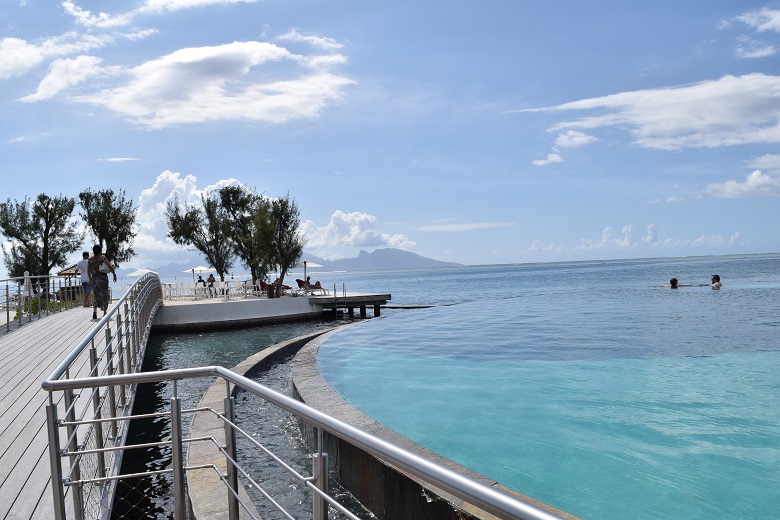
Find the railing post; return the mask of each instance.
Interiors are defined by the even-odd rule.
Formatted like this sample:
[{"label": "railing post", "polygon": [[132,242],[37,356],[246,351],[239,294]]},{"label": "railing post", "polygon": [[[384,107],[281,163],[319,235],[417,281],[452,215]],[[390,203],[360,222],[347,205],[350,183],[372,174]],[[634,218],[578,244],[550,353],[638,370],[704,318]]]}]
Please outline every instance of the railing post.
[{"label": "railing post", "polygon": [[[93,391],[93,397],[92,402],[94,415],[99,421],[102,417],[100,401],[100,388],[96,387]],[[96,377],[99,375],[98,368],[97,353],[93,342],[90,352],[90,377]],[[103,426],[101,422],[94,423],[95,430],[94,430],[96,449],[104,449]],[[98,478],[104,478],[106,468],[104,452],[97,452],[98,466]]]},{"label": "railing post", "polygon": [[174,520],[186,520],[186,496],[184,476],[184,464],[183,453],[181,411],[181,403],[178,397],[171,397],[171,431],[172,453],[172,464],[174,487]]},{"label": "railing post", "polygon": [[6,282],[5,287],[5,295],[6,317],[6,322],[7,332],[10,331],[10,321],[11,323],[10,316],[10,291],[9,284],[10,283]]},{"label": "railing post", "polygon": [[239,520],[239,505],[237,496],[238,492],[238,478],[237,469],[230,459],[237,460],[236,441],[236,437],[235,430],[233,426],[235,422],[234,398],[229,396],[224,399],[224,415],[227,420],[224,425],[225,430],[226,448],[226,453],[231,458],[226,460],[226,468],[228,485],[232,492],[228,492],[228,504],[229,520]]},{"label": "railing post", "polygon": [[[312,474],[314,478],[314,486],[324,493],[328,493],[328,472],[327,453],[322,452],[323,446],[323,434],[320,428],[315,427],[315,432],[317,436],[318,453],[314,454],[312,458]],[[317,494],[312,494],[312,520],[327,520],[328,514],[328,510],[326,502],[324,498]]]},{"label": "railing post", "polygon": [[[83,519],[83,498],[82,493],[83,489],[81,485],[72,486],[74,513],[76,519]],[[65,420],[69,423],[75,422],[75,411],[73,405],[74,401],[72,389],[63,390],[63,399],[66,412]],[[74,453],[78,450],[78,438],[76,426],[70,423],[66,429],[68,441],[67,452]],[[80,480],[81,476],[79,463],[77,455],[70,455],[70,463],[72,468],[71,477],[74,480]],[[69,378],[69,374],[65,376]]]},{"label": "railing post", "polygon": [[57,406],[50,402],[46,408],[49,445],[49,453],[51,473],[51,477],[54,511],[54,516],[55,520],[65,520],[66,516],[65,505],[65,496],[62,475],[62,468],[60,456],[60,442],[58,429]]},{"label": "railing post", "polygon": [[[112,385],[108,385],[108,394],[111,418],[116,419],[117,417],[117,407],[115,387]],[[106,351],[107,375],[114,375],[114,369],[113,350],[112,345],[109,344]],[[116,439],[118,435],[117,425],[117,421],[113,420],[111,423],[111,434],[112,438]]]}]

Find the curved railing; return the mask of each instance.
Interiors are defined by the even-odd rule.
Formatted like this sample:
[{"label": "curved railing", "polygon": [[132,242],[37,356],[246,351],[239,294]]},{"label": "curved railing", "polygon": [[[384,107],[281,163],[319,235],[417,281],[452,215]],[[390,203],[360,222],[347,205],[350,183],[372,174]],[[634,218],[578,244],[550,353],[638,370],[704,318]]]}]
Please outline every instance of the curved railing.
[{"label": "curved railing", "polygon": [[[52,483],[57,518],[65,518],[65,489],[57,483],[78,482],[76,486],[68,486],[72,499],[67,508],[72,514],[71,518],[102,518],[102,512],[109,509],[116,481],[111,478],[119,473],[123,451],[113,449],[124,446],[135,393],[135,383],[120,383],[101,388],[82,386],[67,386],[57,393],[51,388],[67,383],[75,378],[117,376],[139,372],[143,361],[144,350],[156,311],[162,303],[161,282],[156,274],[150,273],[139,278],[109,309],[107,313],[43,383],[43,388],[49,391],[47,415]],[[63,453],[66,460],[63,468]]]},{"label": "curved railing", "polygon": [[5,325],[6,331],[10,331],[13,324],[20,325],[32,321],[33,317],[39,317],[72,308],[79,305],[83,302],[83,290],[79,278],[72,276],[48,275],[30,275],[26,272],[24,276],[0,280],[0,310],[5,316]]}]

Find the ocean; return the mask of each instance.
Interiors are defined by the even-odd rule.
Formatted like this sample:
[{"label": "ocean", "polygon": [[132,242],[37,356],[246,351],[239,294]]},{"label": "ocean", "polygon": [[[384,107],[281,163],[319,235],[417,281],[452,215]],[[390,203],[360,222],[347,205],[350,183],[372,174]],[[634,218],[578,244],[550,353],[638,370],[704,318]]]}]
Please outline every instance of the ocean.
[{"label": "ocean", "polygon": [[[649,519],[776,518],[780,493],[780,268],[780,254],[476,267],[351,275],[348,290],[389,291],[395,304],[432,304],[433,308],[398,311],[347,328],[325,343],[317,360],[327,381],[350,402],[374,418],[420,444],[516,490],[581,517]],[[715,291],[708,284],[712,273],[720,274],[724,287]],[[661,286],[672,277],[689,286],[676,289]]]},{"label": "ocean", "polygon": [[[328,382],[357,407],[416,442],[523,493],[586,519],[775,518],[780,488],[780,255],[681,258],[339,273],[308,271],[328,289],[390,293],[393,297],[379,319],[358,320],[325,343],[317,360]],[[273,343],[333,325],[318,321],[211,333],[155,335],[150,339],[144,370],[157,370],[217,364],[230,367]],[[274,433],[273,446],[292,454],[301,449],[294,422],[240,395],[237,404],[238,421],[252,431]],[[122,500],[143,518],[169,518],[168,478],[150,484],[130,483]],[[166,409],[171,385],[144,385],[137,398],[135,414]],[[134,421],[130,431],[135,443],[168,437],[171,427],[163,420]],[[170,451],[162,447],[126,461],[128,470],[158,469],[170,464]],[[195,406],[209,381],[178,383],[186,407]],[[276,367],[256,380],[282,391],[289,387],[285,367]],[[277,489],[283,501],[308,512],[299,495],[283,484]],[[712,290],[708,283],[712,273],[721,274],[722,290]],[[674,290],[664,286],[672,276],[688,286]],[[307,466],[305,451],[293,465]]]}]

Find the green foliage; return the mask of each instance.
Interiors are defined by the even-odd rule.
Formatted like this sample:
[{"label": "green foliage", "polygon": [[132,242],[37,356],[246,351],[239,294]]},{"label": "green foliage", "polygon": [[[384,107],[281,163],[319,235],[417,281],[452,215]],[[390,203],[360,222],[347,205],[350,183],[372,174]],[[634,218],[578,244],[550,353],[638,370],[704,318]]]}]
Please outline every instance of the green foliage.
[{"label": "green foliage", "polygon": [[166,211],[166,217],[169,229],[168,235],[177,244],[190,246],[199,251],[204,255],[209,265],[216,270],[222,281],[233,264],[234,255],[234,247],[231,238],[232,222],[216,196],[206,194],[201,196],[202,207],[187,205],[182,209],[177,195],[174,201],[167,204]]},{"label": "green foliage", "polygon": [[26,198],[20,203],[9,198],[5,203],[0,203],[0,231],[11,243],[10,248],[3,247],[4,262],[10,276],[22,276],[26,270],[34,274],[48,274],[53,267],[65,265],[68,255],[78,249],[83,239],[83,234],[78,231],[77,224],[71,219],[75,206],[75,199],[61,196],[53,198],[41,193],[33,202]]},{"label": "green foliage", "polygon": [[243,186],[225,186],[219,192],[221,205],[230,220],[232,225],[228,228],[230,239],[235,253],[241,261],[243,266],[249,270],[253,280],[263,279],[267,273],[271,264],[268,243],[261,240],[256,223],[259,220],[263,221],[267,220],[271,205],[268,199]]},{"label": "green foliage", "polygon": [[280,284],[282,284],[287,271],[301,258],[306,241],[300,232],[300,212],[295,201],[289,198],[289,192],[285,197],[272,200],[269,216],[265,221],[257,223],[262,230],[262,235],[271,250],[269,256],[271,264],[277,266],[280,272]]},{"label": "green foliage", "polygon": [[116,193],[110,189],[94,192],[88,189],[79,194],[80,203],[84,211],[81,215],[85,220],[95,239],[96,243],[100,245],[104,254],[111,260],[115,267],[119,264],[129,260],[136,254],[132,247],[132,243],[136,235],[135,229],[137,208],[133,206],[132,201],[126,200],[125,190],[121,190]]}]

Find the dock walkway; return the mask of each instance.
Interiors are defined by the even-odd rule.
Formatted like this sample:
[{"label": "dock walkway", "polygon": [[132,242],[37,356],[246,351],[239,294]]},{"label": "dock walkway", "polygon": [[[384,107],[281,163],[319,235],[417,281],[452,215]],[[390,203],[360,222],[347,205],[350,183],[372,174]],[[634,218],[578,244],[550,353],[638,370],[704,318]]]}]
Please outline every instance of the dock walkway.
[{"label": "dock walkway", "polygon": [[54,517],[45,406],[48,402],[48,395],[41,387],[41,383],[83,339],[98,322],[90,319],[91,310],[80,307],[37,318],[28,323],[26,317],[23,326],[13,325],[11,332],[5,332],[5,322],[0,333],[0,449],[0,520],[32,519],[49,520]]}]

